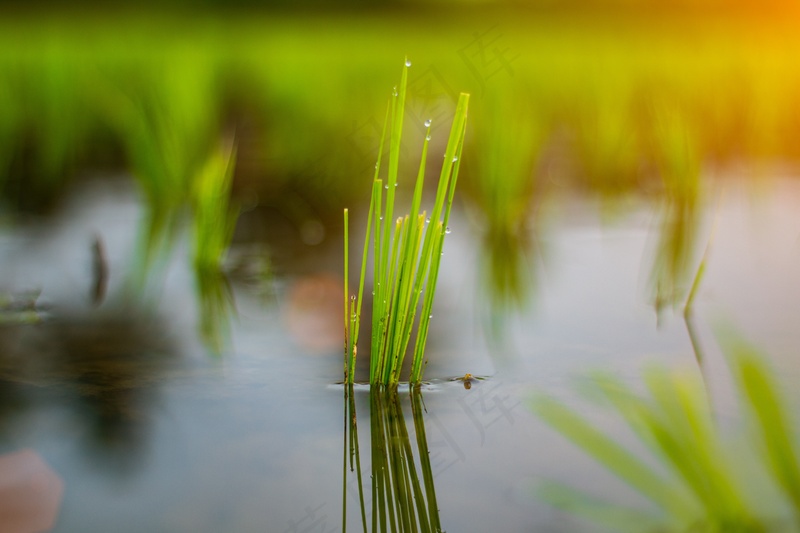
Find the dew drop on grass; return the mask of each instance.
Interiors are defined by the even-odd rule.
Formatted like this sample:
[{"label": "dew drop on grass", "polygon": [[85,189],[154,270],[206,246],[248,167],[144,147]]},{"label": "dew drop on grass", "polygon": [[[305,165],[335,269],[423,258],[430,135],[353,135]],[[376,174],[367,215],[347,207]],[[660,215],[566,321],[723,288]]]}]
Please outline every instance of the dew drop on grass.
[{"label": "dew drop on grass", "polygon": [[452,160],[454,162],[456,162],[458,159],[457,155],[456,157],[455,155]]},{"label": "dew drop on grass", "polygon": [[429,134],[427,135],[426,136],[426,140],[429,141],[431,140],[431,135]]},{"label": "dew drop on grass", "polygon": [[412,64],[410,60],[406,59],[405,64],[406,67],[410,67]]},{"label": "dew drop on grass", "polygon": [[397,86],[395,86],[393,87],[392,96],[396,97],[398,94]]},{"label": "dew drop on grass", "polygon": [[432,123],[432,121],[431,119],[427,119],[424,123],[425,128],[426,127],[430,127]]},{"label": "dew drop on grass", "polygon": [[388,182],[384,187],[387,191],[389,188]]},{"label": "dew drop on grass", "polygon": [[447,234],[450,234],[451,232],[451,230],[448,226],[445,230],[446,235]]},{"label": "dew drop on grass", "polygon": [[426,224],[429,223],[430,223],[430,217],[426,218]]},{"label": "dew drop on grass", "polygon": [[351,295],[350,299],[353,303],[354,301],[355,303],[356,297],[355,295]]}]

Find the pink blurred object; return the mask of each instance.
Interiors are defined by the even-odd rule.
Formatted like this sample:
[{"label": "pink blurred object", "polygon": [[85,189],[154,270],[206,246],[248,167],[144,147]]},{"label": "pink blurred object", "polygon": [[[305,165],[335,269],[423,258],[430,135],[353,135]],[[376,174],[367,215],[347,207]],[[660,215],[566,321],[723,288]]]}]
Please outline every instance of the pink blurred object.
[{"label": "pink blurred object", "polygon": [[343,308],[343,286],[341,281],[332,275],[323,273],[306,276],[295,281],[289,289],[284,310],[284,320],[294,341],[306,350],[312,353],[334,352],[341,349],[344,341]]},{"label": "pink blurred object", "polygon": [[49,531],[54,527],[63,493],[63,480],[44,461],[38,453],[28,448],[0,456],[0,533],[39,533]]}]

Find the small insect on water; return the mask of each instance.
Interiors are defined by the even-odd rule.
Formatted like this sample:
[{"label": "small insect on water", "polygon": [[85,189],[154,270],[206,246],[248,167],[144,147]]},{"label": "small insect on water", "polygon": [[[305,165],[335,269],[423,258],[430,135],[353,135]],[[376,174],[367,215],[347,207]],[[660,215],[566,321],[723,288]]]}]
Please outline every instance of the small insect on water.
[{"label": "small insect on water", "polygon": [[479,380],[483,380],[484,378],[474,376],[470,373],[466,373],[464,376],[453,378],[452,381],[459,381],[463,382],[464,388],[467,389],[471,389],[473,383],[477,382]]}]

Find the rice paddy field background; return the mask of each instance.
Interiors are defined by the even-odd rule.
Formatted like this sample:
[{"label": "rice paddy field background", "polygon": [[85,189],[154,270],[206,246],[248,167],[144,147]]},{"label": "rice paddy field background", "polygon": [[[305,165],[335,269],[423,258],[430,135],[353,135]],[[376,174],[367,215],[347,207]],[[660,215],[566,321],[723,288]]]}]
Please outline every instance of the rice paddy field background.
[{"label": "rice paddy field background", "polygon": [[[391,4],[383,8],[299,6],[116,8],[38,4],[6,11],[0,20],[0,532],[155,532],[534,531],[539,532],[800,531],[800,466],[798,462],[800,310],[800,84],[798,10],[792,5],[619,3],[514,6],[506,3]],[[387,362],[370,364],[387,345]]]}]

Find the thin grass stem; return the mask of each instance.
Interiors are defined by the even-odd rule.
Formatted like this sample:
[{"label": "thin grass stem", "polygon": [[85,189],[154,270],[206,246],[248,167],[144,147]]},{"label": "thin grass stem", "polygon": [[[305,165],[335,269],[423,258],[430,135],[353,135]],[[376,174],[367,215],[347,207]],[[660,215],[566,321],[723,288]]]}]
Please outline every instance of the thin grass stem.
[{"label": "thin grass stem", "polygon": [[349,234],[348,209],[346,207],[344,210],[344,334],[344,373],[346,383],[352,383],[349,379],[349,369],[350,333],[349,326],[350,322],[349,311]]}]

